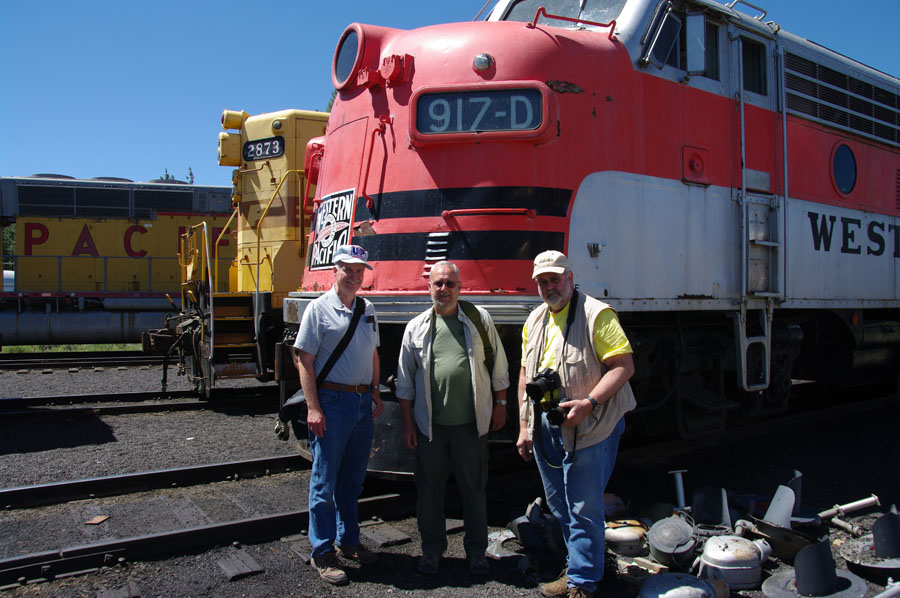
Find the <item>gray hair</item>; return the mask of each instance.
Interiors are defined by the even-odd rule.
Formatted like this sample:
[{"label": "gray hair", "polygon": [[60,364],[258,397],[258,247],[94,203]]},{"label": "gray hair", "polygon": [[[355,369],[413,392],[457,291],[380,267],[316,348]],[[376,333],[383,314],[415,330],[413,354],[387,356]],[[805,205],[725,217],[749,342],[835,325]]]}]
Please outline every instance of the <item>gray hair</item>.
[{"label": "gray hair", "polygon": [[452,268],[456,274],[458,279],[460,279],[460,272],[458,266],[452,262],[448,260],[442,260],[432,265],[429,275],[429,280],[431,280],[431,275],[434,271],[436,269],[441,266],[448,266]]}]

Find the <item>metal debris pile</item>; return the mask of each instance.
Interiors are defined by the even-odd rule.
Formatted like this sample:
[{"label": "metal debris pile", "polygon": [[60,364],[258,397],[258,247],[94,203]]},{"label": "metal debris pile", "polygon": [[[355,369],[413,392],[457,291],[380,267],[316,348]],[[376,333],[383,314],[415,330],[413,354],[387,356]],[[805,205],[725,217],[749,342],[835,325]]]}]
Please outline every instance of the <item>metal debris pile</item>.
[{"label": "metal debris pile", "polygon": [[[802,503],[800,471],[770,497],[732,494],[723,488],[701,487],[694,492],[689,505],[684,498],[683,470],[670,472],[674,477],[677,504],[657,503],[628,519],[624,502],[616,495],[606,494],[606,525],[607,561],[622,579],[636,586],[639,598],[726,598],[731,591],[760,590],[769,598],[812,596],[828,598],[862,598],[867,592],[867,581],[887,588],[877,598],[900,597],[900,516],[895,506],[877,518],[869,530],[849,522],[846,515],[881,505],[876,495],[818,512]],[[498,537],[491,549],[500,553],[496,557],[511,555],[501,547],[504,540],[515,537],[525,550],[519,569],[535,573],[558,572],[565,562],[565,549],[559,524],[538,498],[528,508],[525,514],[509,523],[509,532]],[[833,545],[848,569],[837,568],[832,551]],[[831,530],[836,528],[851,539],[832,538]]]}]

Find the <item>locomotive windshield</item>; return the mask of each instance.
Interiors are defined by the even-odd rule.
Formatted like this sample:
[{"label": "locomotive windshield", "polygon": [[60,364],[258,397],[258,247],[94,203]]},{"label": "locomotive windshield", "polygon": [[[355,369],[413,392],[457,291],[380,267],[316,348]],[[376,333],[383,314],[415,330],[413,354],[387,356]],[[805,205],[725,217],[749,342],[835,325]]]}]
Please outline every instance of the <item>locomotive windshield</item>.
[{"label": "locomotive windshield", "polygon": [[[550,14],[589,21],[606,23],[617,18],[627,0],[521,0],[510,7],[503,19],[509,21],[532,22],[539,7],[545,7],[546,12]],[[563,24],[559,20],[551,19],[542,16],[539,20],[539,24],[560,26]]]}]

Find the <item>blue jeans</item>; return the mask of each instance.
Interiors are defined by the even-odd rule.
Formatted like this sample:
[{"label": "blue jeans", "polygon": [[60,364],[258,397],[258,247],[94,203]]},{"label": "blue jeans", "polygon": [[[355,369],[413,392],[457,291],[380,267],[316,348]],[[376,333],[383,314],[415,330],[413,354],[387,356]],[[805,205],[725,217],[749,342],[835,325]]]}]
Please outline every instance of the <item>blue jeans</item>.
[{"label": "blue jeans", "polygon": [[309,485],[309,540],[312,546],[312,557],[319,557],[333,550],[336,539],[341,546],[355,546],[359,544],[358,499],[361,493],[373,439],[372,398],[370,393],[361,394],[320,389],[318,393],[319,402],[325,415],[326,430],[321,439],[310,433],[310,449],[313,461]]},{"label": "blue jeans", "polygon": [[604,492],[615,463],[619,441],[625,427],[624,418],[620,419],[610,436],[601,442],[585,448],[575,447],[574,455],[564,450],[559,426],[548,426],[545,415],[541,417],[541,437],[543,450],[535,446],[536,461],[541,476],[548,505],[552,513],[560,522],[568,553],[568,585],[582,588],[590,592],[596,591],[596,585],[603,577],[605,553],[605,527]]}]

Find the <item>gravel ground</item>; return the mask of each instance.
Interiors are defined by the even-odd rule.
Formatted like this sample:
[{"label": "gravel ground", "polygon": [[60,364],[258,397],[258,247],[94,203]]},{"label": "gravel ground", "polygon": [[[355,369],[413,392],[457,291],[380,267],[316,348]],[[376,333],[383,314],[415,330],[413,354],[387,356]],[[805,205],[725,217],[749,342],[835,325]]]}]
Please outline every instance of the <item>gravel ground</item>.
[{"label": "gravel ground", "polygon": [[[768,494],[791,477],[794,467],[804,472],[803,499],[816,510],[878,494],[884,507],[849,518],[868,526],[877,514],[900,499],[896,432],[900,427],[900,414],[894,401],[875,411],[854,412],[815,422],[795,421],[751,437],[737,436],[712,446],[699,442],[692,454],[622,457],[609,487],[634,511],[655,502],[675,500],[670,471],[684,468],[687,495],[700,486],[724,486],[731,492]],[[352,583],[344,588],[324,585],[305,562],[305,538],[288,529],[282,541],[240,547],[259,563],[264,572],[233,581],[227,580],[218,562],[236,553],[237,547],[225,547],[200,554],[105,569],[97,573],[8,590],[10,596],[144,596],[431,596],[436,597],[466,595],[485,597],[537,596],[537,575],[521,569],[519,556],[494,561],[489,578],[470,577],[463,562],[462,533],[450,533],[450,546],[437,576],[425,577],[416,572],[419,542],[413,518],[388,522],[411,537],[410,543],[385,548],[378,566],[348,568]],[[0,423],[0,483],[6,487],[170,467],[295,453],[295,443],[278,441],[272,432],[273,415],[231,415],[215,412],[179,412],[144,415],[127,415],[80,421],[78,427],[48,428],[46,424],[21,429]],[[0,372],[0,397],[89,392],[100,389],[151,390],[159,387],[160,368],[130,368],[122,370],[34,373]],[[69,527],[75,536],[84,534],[84,516],[118,504],[120,508],[148,508],[148,526],[155,521],[148,507],[168,491],[122,497],[117,504],[86,501],[56,507],[56,516],[46,518],[48,528]],[[263,483],[273,505],[288,504],[284,511],[305,508],[304,475],[296,473],[249,483]],[[490,485],[491,532],[498,532],[526,506],[510,489]],[[242,487],[234,481],[198,488],[199,493],[230,495],[228,509],[262,510],[241,500]],[[624,580],[606,579],[598,596],[635,597],[636,587]],[[15,520],[22,512],[0,514],[0,549],[11,550]],[[203,506],[198,517],[211,516],[210,503],[192,495],[189,501]],[[186,388],[183,378],[170,377],[170,389]],[[847,540],[845,533],[831,532],[833,544]],[[885,588],[869,583],[867,596],[873,596]],[[748,598],[761,598],[761,591],[739,593]],[[461,516],[453,508],[450,517]]]}]

